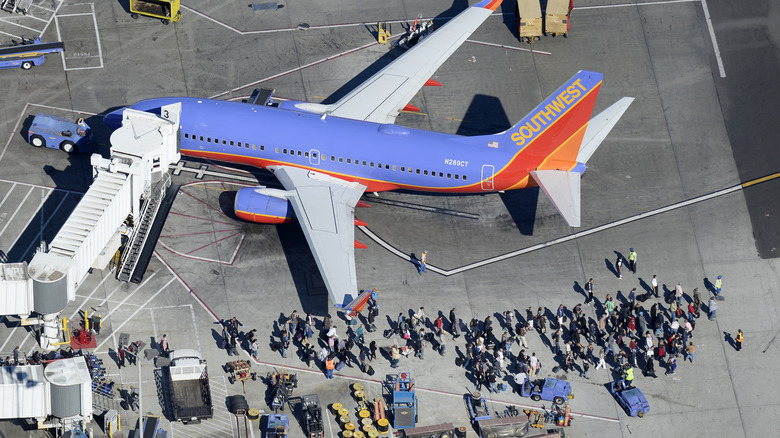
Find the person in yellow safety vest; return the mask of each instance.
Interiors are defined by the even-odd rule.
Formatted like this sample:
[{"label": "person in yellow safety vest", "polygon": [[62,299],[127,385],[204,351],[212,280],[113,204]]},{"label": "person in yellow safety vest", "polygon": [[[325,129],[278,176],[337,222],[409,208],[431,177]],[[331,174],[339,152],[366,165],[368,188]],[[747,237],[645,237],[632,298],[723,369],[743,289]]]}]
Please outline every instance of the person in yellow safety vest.
[{"label": "person in yellow safety vest", "polygon": [[719,296],[721,292],[722,288],[722,275],[718,275],[714,285],[716,290],[716,296]]},{"label": "person in yellow safety vest", "polygon": [[736,349],[737,351],[741,351],[741,348],[744,336],[743,337],[743,333],[741,329],[739,329],[736,338]]},{"label": "person in yellow safety vest", "polygon": [[637,254],[635,250],[634,252],[634,248],[630,248],[629,255],[629,268],[632,272],[632,273],[636,274],[636,268]]},{"label": "person in yellow safety vest", "polygon": [[328,357],[325,362],[326,372],[326,378],[331,379],[333,379],[333,371],[335,368],[335,362],[333,356],[328,356]]},{"label": "person in yellow safety vest", "polygon": [[627,388],[631,386],[634,378],[633,373],[633,369],[632,367],[628,367],[624,373],[624,387]]}]

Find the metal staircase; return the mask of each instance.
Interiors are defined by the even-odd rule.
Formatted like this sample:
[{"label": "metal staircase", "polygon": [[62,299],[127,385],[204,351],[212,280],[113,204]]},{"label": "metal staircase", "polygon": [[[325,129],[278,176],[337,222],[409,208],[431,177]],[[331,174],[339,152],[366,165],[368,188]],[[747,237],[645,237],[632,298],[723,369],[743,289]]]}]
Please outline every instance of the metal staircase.
[{"label": "metal staircase", "polygon": [[117,277],[121,281],[129,281],[133,274],[155,218],[168,188],[171,184],[171,179],[169,174],[163,173],[162,179],[156,183],[154,187],[149,193],[144,202],[140,217],[137,221],[126,247],[123,252]]}]

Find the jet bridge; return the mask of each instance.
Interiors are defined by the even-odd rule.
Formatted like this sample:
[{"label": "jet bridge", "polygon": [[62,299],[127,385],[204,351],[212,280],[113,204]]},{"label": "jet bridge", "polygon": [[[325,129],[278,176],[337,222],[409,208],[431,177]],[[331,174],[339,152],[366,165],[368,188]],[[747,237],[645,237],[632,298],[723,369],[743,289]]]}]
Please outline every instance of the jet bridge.
[{"label": "jet bridge", "polygon": [[179,117],[182,105],[178,103],[163,107],[161,113],[169,117],[164,117],[131,109],[124,109],[122,124],[111,136],[112,156],[106,159],[97,154],[92,155],[94,181],[66,222],[48,247],[43,243],[28,266],[24,263],[0,264],[0,315],[19,315],[24,325],[42,325],[39,341],[42,348],[52,350],[63,344],[60,320],[60,313],[70,301],[75,300],[75,291],[92,267],[101,269],[106,265],[95,266],[97,260],[105,260],[119,249],[124,236],[128,236],[118,278],[125,281],[134,275],[142,250],[150,244],[149,230],[166,194],[175,196],[167,170],[169,165],[179,161]]}]

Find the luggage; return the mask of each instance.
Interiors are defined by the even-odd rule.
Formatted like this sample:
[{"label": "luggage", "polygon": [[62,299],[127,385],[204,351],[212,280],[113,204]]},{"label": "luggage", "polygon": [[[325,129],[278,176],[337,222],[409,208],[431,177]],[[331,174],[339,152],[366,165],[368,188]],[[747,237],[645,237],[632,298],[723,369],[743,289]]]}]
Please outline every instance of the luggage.
[{"label": "luggage", "polygon": [[339,361],[335,366],[335,370],[338,371],[342,370],[346,365],[346,362],[344,361]]},{"label": "luggage", "polygon": [[383,334],[384,338],[385,338],[389,339],[393,334],[393,330],[391,329],[386,329]]},{"label": "luggage", "polygon": [[552,368],[552,372],[555,373],[556,373],[560,370],[560,366],[556,366]]}]

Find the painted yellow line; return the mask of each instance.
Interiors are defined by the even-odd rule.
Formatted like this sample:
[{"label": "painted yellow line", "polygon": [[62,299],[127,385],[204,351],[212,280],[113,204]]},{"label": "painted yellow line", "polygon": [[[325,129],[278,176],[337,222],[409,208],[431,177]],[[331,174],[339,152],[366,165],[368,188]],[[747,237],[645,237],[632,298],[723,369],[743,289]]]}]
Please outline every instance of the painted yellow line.
[{"label": "painted yellow line", "polygon": [[401,111],[401,113],[409,114],[413,114],[425,116],[428,116],[428,114],[426,113],[411,111]]},{"label": "painted yellow line", "polygon": [[745,188],[749,187],[753,185],[768,181],[774,179],[780,178],[780,172],[752,180],[741,184],[742,187]]},{"label": "painted yellow line", "polygon": [[465,121],[463,119],[459,119],[455,118],[446,117],[447,120],[457,121],[459,122],[461,122]]}]

